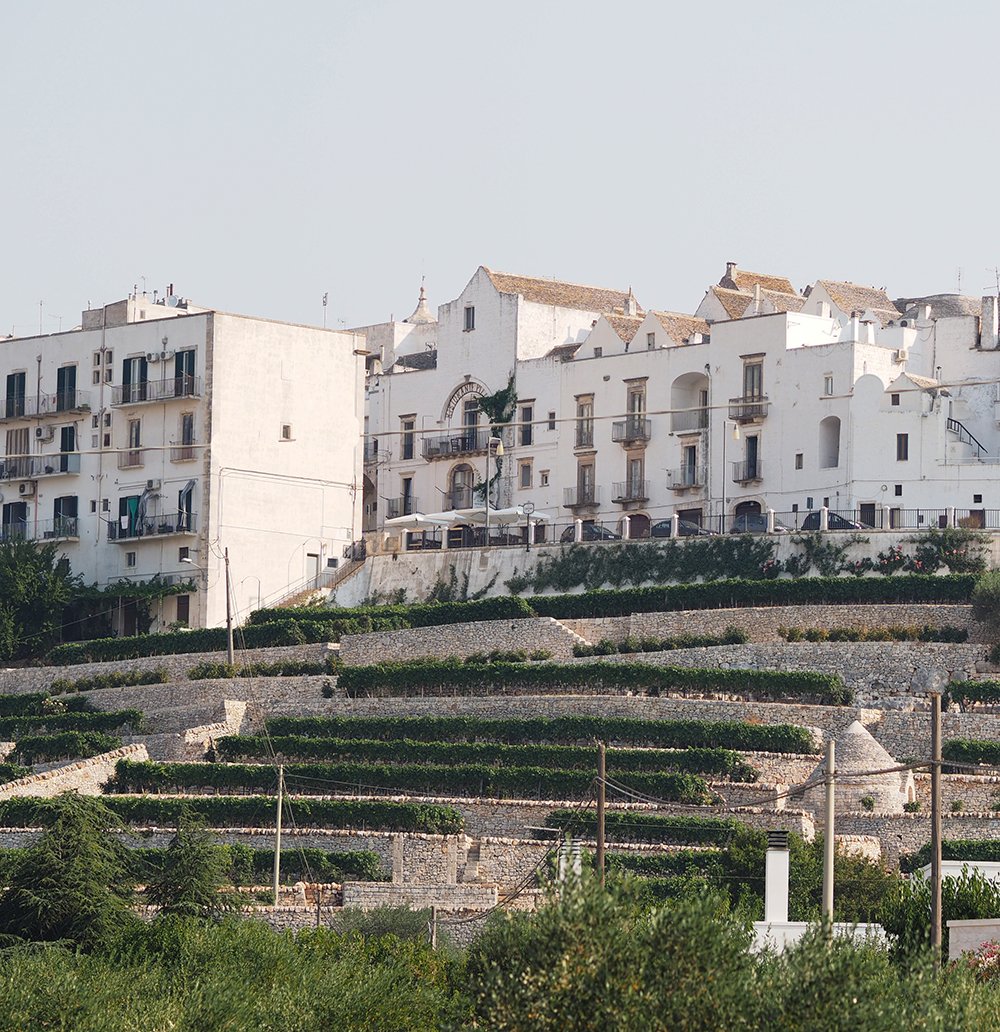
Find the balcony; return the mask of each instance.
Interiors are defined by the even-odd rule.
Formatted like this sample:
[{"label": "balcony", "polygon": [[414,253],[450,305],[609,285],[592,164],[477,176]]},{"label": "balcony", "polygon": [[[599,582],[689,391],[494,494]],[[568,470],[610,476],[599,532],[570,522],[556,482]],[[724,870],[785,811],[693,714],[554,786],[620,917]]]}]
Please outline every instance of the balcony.
[{"label": "balcony", "polygon": [[631,416],[625,420],[612,423],[612,442],[628,444],[638,441],[646,442],[651,438],[651,420],[639,417]]},{"label": "balcony", "polygon": [[185,375],[158,380],[150,380],[141,383],[122,385],[112,387],[111,405],[116,406],[158,402],[162,402],[177,398],[187,398],[200,397],[202,393],[202,381],[200,377]]},{"label": "balcony", "polygon": [[445,495],[446,509],[453,510],[471,508],[476,504],[476,494],[472,488],[468,487],[454,489]]},{"label": "balcony", "polygon": [[366,439],[364,442],[363,461],[366,466],[378,462],[378,443],[377,439]]},{"label": "balcony", "polygon": [[15,456],[0,460],[0,480],[31,480],[46,477],[80,473],[80,453],[68,452],[37,456]]},{"label": "balcony", "polygon": [[144,466],[144,449],[138,448],[119,452],[117,458],[117,465],[119,469],[124,470],[138,468]]},{"label": "balcony", "polygon": [[743,484],[753,482],[758,482],[763,479],[762,464],[761,460],[757,459],[758,460],[734,462],[732,464],[732,480],[737,483]]},{"label": "balcony", "polygon": [[[180,445],[172,445],[170,449],[170,461],[173,463],[179,463],[193,461],[198,458],[197,449],[194,442]],[[119,465],[119,468],[130,468],[128,467],[123,467]]]},{"label": "balcony", "polygon": [[414,497],[399,497],[401,498],[386,499],[386,519],[394,519],[401,516],[410,515],[418,511],[418,500]]},{"label": "balcony", "polygon": [[466,455],[487,452],[488,443],[492,435],[489,430],[470,429],[466,430],[460,430],[450,435],[429,438],[425,437],[422,441],[422,454],[424,459],[433,460],[461,455]]},{"label": "balcony", "polygon": [[594,444],[594,438],[593,423],[590,419],[576,423],[575,448],[592,448]]},{"label": "balcony", "polygon": [[0,422],[48,416],[64,413],[85,411],[90,409],[90,392],[79,390],[69,390],[33,397],[10,397],[0,404]]},{"label": "balcony", "polygon": [[29,522],[13,522],[0,525],[0,543],[18,540],[43,540],[47,541],[66,540],[79,540],[79,522],[77,517],[61,517],[56,519]]},{"label": "balcony", "polygon": [[667,471],[667,487],[672,490],[681,491],[705,487],[707,476],[707,468],[703,465],[686,465],[675,469]]},{"label": "balcony", "polygon": [[762,421],[767,415],[769,401],[765,396],[747,396],[729,399],[729,419],[744,423]]},{"label": "balcony", "polygon": [[680,411],[676,411],[671,414],[671,432],[677,433],[692,432],[707,429],[709,425],[709,413],[707,408],[699,408]]},{"label": "balcony", "polygon": [[600,487],[592,485],[584,485],[564,489],[564,500],[563,507],[571,508],[591,506],[596,506],[600,504]]},{"label": "balcony", "polygon": [[197,514],[185,512],[150,516],[139,519],[131,519],[125,516],[116,521],[109,522],[107,540],[113,542],[133,542],[139,539],[195,534],[197,530]]},{"label": "balcony", "polygon": [[647,502],[650,496],[648,480],[631,480],[624,482],[617,482],[613,484],[613,502],[620,504],[632,502]]}]

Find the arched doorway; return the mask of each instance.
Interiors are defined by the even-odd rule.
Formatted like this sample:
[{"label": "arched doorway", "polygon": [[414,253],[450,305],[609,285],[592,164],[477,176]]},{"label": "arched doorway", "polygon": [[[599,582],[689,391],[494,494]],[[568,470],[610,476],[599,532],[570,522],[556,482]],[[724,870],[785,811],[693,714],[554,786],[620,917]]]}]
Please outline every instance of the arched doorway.
[{"label": "arched doorway", "polygon": [[475,470],[467,463],[462,463],[453,468],[449,476],[448,509],[464,509],[472,507],[474,503]]},{"label": "arched doorway", "polygon": [[733,514],[737,516],[751,514],[758,514],[762,512],[761,504],[756,501],[745,501],[737,504]]},{"label": "arched doorway", "polygon": [[631,539],[640,539],[649,537],[650,529],[650,520],[647,514],[637,512],[628,514],[629,520],[629,530],[628,537]]}]

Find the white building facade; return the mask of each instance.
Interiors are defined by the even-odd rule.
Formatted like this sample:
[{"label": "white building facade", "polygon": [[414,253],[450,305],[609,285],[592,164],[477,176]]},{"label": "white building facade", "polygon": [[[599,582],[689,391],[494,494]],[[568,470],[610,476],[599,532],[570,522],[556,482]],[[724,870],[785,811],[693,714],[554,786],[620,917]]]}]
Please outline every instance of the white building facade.
[{"label": "white building facade", "polygon": [[[6,391],[0,413],[5,448],[0,464],[3,536],[56,542],[76,574],[101,587],[121,581],[194,580],[198,592],[165,597],[154,612],[153,631],[177,621],[192,626],[218,626],[226,621],[225,554],[229,553],[234,610],[240,615],[320,576],[360,534],[364,340],[356,335],[223,313],[198,307],[170,293],[160,302],[142,295],[83,314],[82,326],[65,333],[0,341],[0,375]],[[134,615],[126,609],[114,616],[118,633],[134,633]]]}]

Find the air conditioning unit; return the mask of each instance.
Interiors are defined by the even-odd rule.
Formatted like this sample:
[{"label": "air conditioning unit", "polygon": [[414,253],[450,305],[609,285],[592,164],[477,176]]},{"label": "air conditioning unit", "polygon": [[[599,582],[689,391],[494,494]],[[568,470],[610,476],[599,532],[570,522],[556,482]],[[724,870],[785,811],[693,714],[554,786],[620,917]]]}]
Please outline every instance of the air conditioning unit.
[{"label": "air conditioning unit", "polygon": [[161,578],[161,583],[165,586],[172,586],[175,582],[175,577],[172,575],[166,575]]},{"label": "air conditioning unit", "polygon": [[18,485],[18,492],[20,497],[32,497],[35,493],[35,484],[32,482],[23,482]]},{"label": "air conditioning unit", "polygon": [[171,350],[165,350],[160,353],[160,360],[165,362],[170,360],[174,358],[175,352]]},{"label": "air conditioning unit", "polygon": [[897,349],[894,353],[893,357],[895,362],[900,363],[906,362],[908,358],[908,351],[905,349]]},{"label": "air conditioning unit", "polygon": [[54,438],[55,428],[52,426],[39,426],[35,428],[35,436],[38,441],[52,441]]},{"label": "air conditioning unit", "polygon": [[158,491],[162,485],[162,481],[159,479],[149,479],[146,483],[146,491]]}]

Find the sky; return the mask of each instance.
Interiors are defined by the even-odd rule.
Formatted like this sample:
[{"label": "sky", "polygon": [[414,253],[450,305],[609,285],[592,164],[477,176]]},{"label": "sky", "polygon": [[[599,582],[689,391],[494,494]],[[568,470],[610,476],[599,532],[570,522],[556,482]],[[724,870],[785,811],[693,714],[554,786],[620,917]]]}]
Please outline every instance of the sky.
[{"label": "sky", "polygon": [[0,10],[3,63],[0,126],[0,336],[56,332],[79,324],[81,310],[169,285],[199,305],[276,320],[322,325],[340,328],[406,317],[414,308],[423,274],[431,306],[456,298],[479,266],[634,291],[642,307],[691,312],[732,260],[745,269],[787,276],[798,289],[822,277],[886,288],[891,296],[998,292],[996,84],[1000,4],[843,0],[838,3],[506,0],[501,3],[296,0],[201,1],[9,0]]}]

